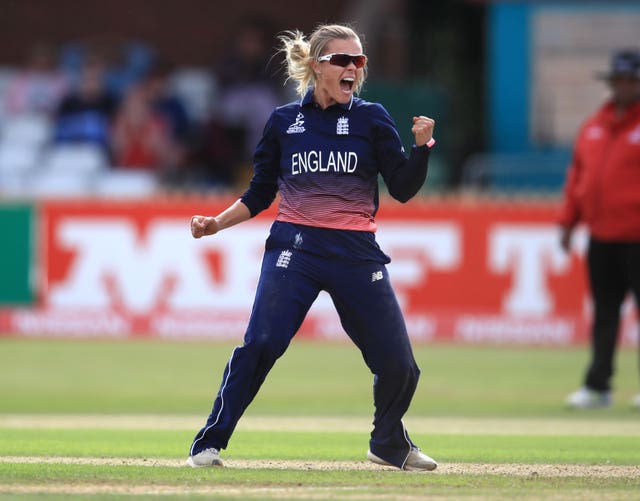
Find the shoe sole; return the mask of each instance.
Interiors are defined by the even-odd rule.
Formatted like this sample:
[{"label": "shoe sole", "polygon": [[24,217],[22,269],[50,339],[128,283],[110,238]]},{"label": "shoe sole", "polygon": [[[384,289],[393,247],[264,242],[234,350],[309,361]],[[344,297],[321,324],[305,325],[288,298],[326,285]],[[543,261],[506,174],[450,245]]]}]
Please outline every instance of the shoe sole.
[{"label": "shoe sole", "polygon": [[[404,471],[432,471],[437,468],[438,464],[434,462],[435,463],[429,463],[422,468],[418,467],[414,467],[410,465],[405,464]],[[388,466],[395,467],[395,466],[385,461],[369,451],[368,450],[367,456],[368,460],[376,464],[383,466]]]},{"label": "shoe sole", "polygon": [[437,463],[428,463],[425,467],[421,468],[410,466],[405,465],[405,466],[404,470],[409,471],[433,471],[437,469]]},{"label": "shoe sole", "polygon": [[396,467],[375,455],[370,451],[368,451],[367,456],[368,460],[376,464],[383,466],[387,466]]},{"label": "shoe sole", "polygon": [[193,468],[217,467],[223,467],[224,465],[222,461],[223,460],[217,460],[210,464],[197,464],[193,461],[192,457],[189,457],[186,461],[187,465]]}]

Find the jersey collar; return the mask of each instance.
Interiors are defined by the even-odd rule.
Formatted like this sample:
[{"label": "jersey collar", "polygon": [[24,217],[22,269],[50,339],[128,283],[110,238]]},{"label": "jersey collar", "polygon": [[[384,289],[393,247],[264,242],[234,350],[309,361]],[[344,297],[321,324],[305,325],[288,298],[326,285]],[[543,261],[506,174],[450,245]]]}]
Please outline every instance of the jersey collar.
[{"label": "jersey collar", "polygon": [[[311,88],[302,99],[300,103],[300,107],[304,107],[315,104],[313,97],[313,95],[315,88]],[[341,104],[343,103],[336,103],[328,108],[337,107],[344,109],[342,110],[348,111],[352,108],[354,100],[354,96],[352,94],[350,101],[347,103]]]}]

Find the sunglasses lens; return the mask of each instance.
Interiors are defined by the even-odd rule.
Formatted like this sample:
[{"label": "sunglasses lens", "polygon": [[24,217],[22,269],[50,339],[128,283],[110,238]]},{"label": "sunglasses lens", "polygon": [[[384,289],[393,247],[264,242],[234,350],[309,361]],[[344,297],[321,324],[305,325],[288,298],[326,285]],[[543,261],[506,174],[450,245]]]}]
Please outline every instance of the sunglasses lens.
[{"label": "sunglasses lens", "polygon": [[347,54],[333,54],[330,60],[330,64],[335,65],[342,67],[347,67],[352,61],[357,68],[361,68],[365,65],[366,61],[366,57],[363,55],[358,55],[354,56]]},{"label": "sunglasses lens", "polygon": [[366,57],[363,55],[360,55],[353,57],[353,61],[356,67],[357,68],[361,68],[365,65],[366,61]]},{"label": "sunglasses lens", "polygon": [[330,60],[330,64],[335,65],[342,67],[345,67],[349,65],[351,61],[351,57],[347,54],[335,54],[331,56]]}]

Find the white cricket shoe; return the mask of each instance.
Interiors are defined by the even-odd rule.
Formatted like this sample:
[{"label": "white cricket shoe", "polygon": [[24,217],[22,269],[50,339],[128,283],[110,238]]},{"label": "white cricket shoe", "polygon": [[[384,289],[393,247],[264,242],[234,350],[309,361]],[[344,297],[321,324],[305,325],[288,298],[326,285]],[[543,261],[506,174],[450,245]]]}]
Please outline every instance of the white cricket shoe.
[{"label": "white cricket shoe", "polygon": [[610,406],[612,402],[610,391],[600,391],[592,390],[586,387],[583,387],[568,396],[566,402],[569,407],[577,409],[586,409],[601,408]]},{"label": "white cricket shoe", "polygon": [[219,450],[214,448],[208,448],[194,455],[190,455],[186,462],[190,466],[193,468],[204,467],[213,467],[215,466],[220,467],[224,466],[219,454]]},{"label": "white cricket shoe", "polygon": [[[438,464],[435,460],[425,454],[418,448],[414,446],[411,450],[406,459],[402,469],[409,471],[431,471],[436,469]],[[367,458],[374,463],[385,466],[395,466],[378,457],[369,450],[367,453]]]},{"label": "white cricket shoe", "polygon": [[635,409],[640,409],[640,394],[638,394],[632,399],[631,403],[632,407],[637,408]]}]

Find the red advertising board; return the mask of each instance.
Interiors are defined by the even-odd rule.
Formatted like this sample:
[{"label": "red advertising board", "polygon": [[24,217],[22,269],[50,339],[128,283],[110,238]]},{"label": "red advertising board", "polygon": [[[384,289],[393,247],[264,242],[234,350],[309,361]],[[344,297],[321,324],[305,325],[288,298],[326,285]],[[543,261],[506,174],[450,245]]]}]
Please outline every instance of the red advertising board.
[{"label": "red advertising board", "polygon": [[[216,214],[233,200],[183,198],[124,202],[46,202],[39,207],[41,240],[37,307],[1,312],[0,325],[4,331],[27,336],[88,336],[241,339],[251,307],[264,245],[275,208],[216,236],[195,240],[189,234],[189,221],[192,214]],[[405,205],[383,199],[378,217],[378,242],[392,259],[389,270],[412,337],[416,341],[444,340],[457,342],[565,345],[586,342],[591,305],[582,264],[588,238],[584,231],[577,232],[572,255],[563,254],[554,220],[557,207],[551,202],[494,202],[455,199],[432,201],[413,201]],[[312,308],[298,335],[317,338],[346,339],[328,295],[322,293]],[[637,344],[637,316],[630,301],[625,302],[622,341],[627,344]]]}]

